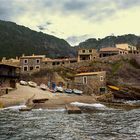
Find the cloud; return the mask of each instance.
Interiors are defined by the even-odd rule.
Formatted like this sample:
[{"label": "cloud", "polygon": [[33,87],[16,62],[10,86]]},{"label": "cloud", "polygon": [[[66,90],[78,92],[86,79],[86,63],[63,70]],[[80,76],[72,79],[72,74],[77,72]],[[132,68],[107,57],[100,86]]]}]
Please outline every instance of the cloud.
[{"label": "cloud", "polygon": [[90,37],[92,36],[88,34],[84,34],[86,35],[76,36],[71,36],[65,39],[70,43],[70,44],[74,46],[74,45],[78,45],[80,41],[81,42],[84,41]]},{"label": "cloud", "polygon": [[[138,27],[140,23],[140,20],[138,19],[140,11],[140,0],[63,0],[59,1],[53,0],[0,0],[0,19],[13,21],[18,24],[26,26],[34,30],[38,31],[42,31],[45,33],[56,35],[58,37],[62,38],[66,38],[71,44],[78,43],[82,40],[82,41],[93,35],[97,37],[102,37],[111,34],[112,32],[116,34],[125,33],[138,33],[140,32]],[[133,24],[133,28],[129,28],[132,26]]]},{"label": "cloud", "polygon": [[127,9],[135,7],[139,7],[140,5],[140,0],[122,0],[124,1],[120,0],[116,0],[115,4],[116,4],[118,8],[123,9]]},{"label": "cloud", "polygon": [[46,23],[41,25],[37,25],[38,29],[42,31],[45,30],[49,30],[49,26],[52,25],[52,22],[46,22]]}]

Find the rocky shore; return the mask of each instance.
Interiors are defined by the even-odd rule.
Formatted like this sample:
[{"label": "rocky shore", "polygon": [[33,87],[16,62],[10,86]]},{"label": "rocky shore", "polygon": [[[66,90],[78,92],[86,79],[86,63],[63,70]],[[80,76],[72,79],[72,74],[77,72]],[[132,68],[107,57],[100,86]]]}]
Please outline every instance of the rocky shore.
[{"label": "rocky shore", "polygon": [[[27,104],[27,106],[32,106],[34,108],[56,108],[65,107],[65,105],[70,104],[72,102],[76,102],[91,103],[95,103],[96,101],[95,97],[93,96],[82,95],[82,96],[77,95],[73,94],[59,93],[53,93],[48,91],[44,91],[37,87],[38,88],[34,88],[27,86],[22,86],[18,84],[16,90],[9,92],[9,93],[2,96],[0,96],[0,102],[2,105],[2,107],[14,106],[15,105]],[[35,105],[32,101],[36,99],[36,100],[41,99],[49,99],[46,102],[42,103],[35,103]]]}]

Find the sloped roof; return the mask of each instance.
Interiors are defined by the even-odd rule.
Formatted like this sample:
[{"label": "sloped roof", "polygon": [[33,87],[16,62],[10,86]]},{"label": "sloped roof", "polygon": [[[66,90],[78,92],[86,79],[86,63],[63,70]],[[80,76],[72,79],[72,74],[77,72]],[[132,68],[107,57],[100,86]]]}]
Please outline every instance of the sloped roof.
[{"label": "sloped roof", "polygon": [[21,68],[18,66],[10,64],[0,63],[0,66],[6,66],[16,68]]},{"label": "sloped roof", "polygon": [[113,51],[119,51],[119,49],[117,48],[111,47],[107,47],[106,48],[102,48],[101,47],[100,52],[102,51],[104,52]]},{"label": "sloped roof", "polygon": [[33,55],[29,56],[24,56],[20,57],[20,59],[24,59],[37,58],[45,58],[45,55]]},{"label": "sloped roof", "polygon": [[96,75],[107,72],[105,71],[100,71],[98,72],[93,72],[81,73],[75,75],[76,77],[79,76],[85,76]]}]

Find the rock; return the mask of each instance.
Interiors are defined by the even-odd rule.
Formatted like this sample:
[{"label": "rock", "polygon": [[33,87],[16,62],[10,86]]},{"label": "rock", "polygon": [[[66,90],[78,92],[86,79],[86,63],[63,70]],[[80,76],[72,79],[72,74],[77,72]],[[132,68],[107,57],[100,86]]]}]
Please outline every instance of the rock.
[{"label": "rock", "polygon": [[41,99],[34,99],[32,100],[34,104],[35,103],[44,103],[48,100],[50,99],[46,98],[43,98]]},{"label": "rock", "polygon": [[24,108],[20,108],[19,111],[31,111],[32,109],[33,108],[25,107]]},{"label": "rock", "polygon": [[68,105],[65,106],[65,107],[68,112],[68,114],[81,114],[82,113],[80,108],[76,106]]}]

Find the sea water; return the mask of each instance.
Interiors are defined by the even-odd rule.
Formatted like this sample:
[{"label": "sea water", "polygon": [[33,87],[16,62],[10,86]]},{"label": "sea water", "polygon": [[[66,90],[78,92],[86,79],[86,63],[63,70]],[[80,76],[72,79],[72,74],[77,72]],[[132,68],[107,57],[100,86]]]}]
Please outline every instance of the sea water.
[{"label": "sea water", "polygon": [[43,109],[37,109],[27,112],[19,112],[17,106],[0,110],[0,140],[140,140],[140,109],[135,109],[127,111],[123,110],[111,109],[101,104],[92,104],[92,105],[80,103],[71,103],[80,106],[88,106],[96,108],[97,112],[84,113],[80,114],[67,114],[66,110],[62,108],[53,110]]}]

